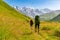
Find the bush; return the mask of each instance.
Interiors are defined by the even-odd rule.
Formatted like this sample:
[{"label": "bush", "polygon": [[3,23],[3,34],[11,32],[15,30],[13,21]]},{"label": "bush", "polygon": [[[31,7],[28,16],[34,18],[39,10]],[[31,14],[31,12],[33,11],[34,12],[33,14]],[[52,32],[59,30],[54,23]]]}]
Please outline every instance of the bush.
[{"label": "bush", "polygon": [[42,30],[47,30],[47,31],[52,29],[49,27],[43,27]]},{"label": "bush", "polygon": [[59,37],[60,37],[60,31],[58,30],[57,29],[54,33],[54,36]]}]

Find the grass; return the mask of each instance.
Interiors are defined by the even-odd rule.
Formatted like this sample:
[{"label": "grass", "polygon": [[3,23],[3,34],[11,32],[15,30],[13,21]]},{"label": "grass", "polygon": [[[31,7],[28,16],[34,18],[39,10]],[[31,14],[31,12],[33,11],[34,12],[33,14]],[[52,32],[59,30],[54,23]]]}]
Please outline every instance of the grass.
[{"label": "grass", "polygon": [[[59,37],[55,36],[56,34],[54,35],[56,29],[58,29],[58,31],[60,30],[60,23],[59,22],[41,22],[41,24],[40,24],[40,33],[38,34],[34,32],[34,24],[32,28],[33,28],[33,30],[30,29],[29,20],[30,20],[30,18],[18,12],[16,10],[10,7],[8,4],[6,4],[4,1],[0,1],[0,40],[59,40],[60,38]],[[44,30],[42,30],[43,28]],[[45,28],[45,27],[47,27]],[[47,29],[46,29],[47,28]]]}]

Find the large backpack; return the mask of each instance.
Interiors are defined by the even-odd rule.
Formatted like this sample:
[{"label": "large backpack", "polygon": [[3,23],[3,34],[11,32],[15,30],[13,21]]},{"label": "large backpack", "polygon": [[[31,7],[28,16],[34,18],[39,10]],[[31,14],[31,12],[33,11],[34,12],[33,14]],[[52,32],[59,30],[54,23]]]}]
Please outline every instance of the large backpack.
[{"label": "large backpack", "polygon": [[40,19],[38,15],[36,15],[35,18],[35,24],[40,24]]}]

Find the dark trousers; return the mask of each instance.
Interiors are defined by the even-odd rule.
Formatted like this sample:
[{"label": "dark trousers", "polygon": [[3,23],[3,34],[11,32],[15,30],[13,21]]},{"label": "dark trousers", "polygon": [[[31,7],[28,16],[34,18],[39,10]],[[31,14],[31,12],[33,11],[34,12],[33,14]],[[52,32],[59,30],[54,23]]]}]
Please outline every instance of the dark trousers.
[{"label": "dark trousers", "polygon": [[32,28],[33,24],[30,24],[30,27],[32,31]]},{"label": "dark trousers", "polygon": [[[37,32],[37,30],[38,30],[38,33],[39,33],[39,24],[35,24],[35,32]],[[36,30],[36,29],[38,29]]]}]

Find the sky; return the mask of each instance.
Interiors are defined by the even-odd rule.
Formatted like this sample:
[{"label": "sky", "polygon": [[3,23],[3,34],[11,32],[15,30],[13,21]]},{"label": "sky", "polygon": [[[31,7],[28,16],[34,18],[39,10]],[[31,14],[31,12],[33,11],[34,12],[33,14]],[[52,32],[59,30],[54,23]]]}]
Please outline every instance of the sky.
[{"label": "sky", "polygon": [[3,0],[13,7],[14,6],[23,7],[27,7],[31,8],[40,9],[48,8],[54,10],[59,10],[60,8],[60,0]]}]

